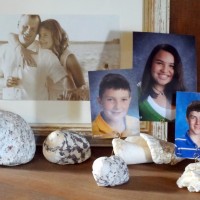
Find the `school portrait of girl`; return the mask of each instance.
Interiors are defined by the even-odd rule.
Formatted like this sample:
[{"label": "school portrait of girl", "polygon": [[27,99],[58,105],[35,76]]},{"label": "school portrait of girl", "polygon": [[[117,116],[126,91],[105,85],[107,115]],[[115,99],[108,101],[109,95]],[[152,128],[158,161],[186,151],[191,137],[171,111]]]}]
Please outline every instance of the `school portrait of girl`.
[{"label": "school portrait of girl", "polygon": [[135,75],[137,79],[139,99],[139,105],[140,121],[157,121],[174,122],[176,111],[176,91],[196,91],[197,80],[196,75],[196,59],[195,38],[190,35],[167,34],[161,33],[155,33],[133,32],[133,67]]}]

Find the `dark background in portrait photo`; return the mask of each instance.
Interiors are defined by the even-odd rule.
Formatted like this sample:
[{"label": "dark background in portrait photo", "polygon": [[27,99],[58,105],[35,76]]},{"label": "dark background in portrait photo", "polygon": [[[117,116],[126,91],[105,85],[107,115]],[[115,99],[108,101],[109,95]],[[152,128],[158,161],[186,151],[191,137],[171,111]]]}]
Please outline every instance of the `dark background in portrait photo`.
[{"label": "dark background in portrait photo", "polygon": [[106,74],[111,73],[115,73],[123,75],[128,81],[130,85],[131,89],[131,93],[132,99],[129,108],[128,115],[136,117],[139,119],[138,100],[138,94],[137,90],[135,77],[133,74],[133,70],[131,69],[121,69],[117,70],[107,70],[89,71],[88,73],[89,79],[90,95],[91,115],[91,120],[93,121],[101,110],[101,108],[97,101],[97,97],[99,96],[99,86],[102,79]]},{"label": "dark background in portrait photo", "polygon": [[197,91],[197,71],[196,56],[195,37],[191,35],[170,34],[160,33],[153,33],[137,32],[133,32],[133,63],[134,73],[136,74],[137,80],[135,81],[139,82],[141,81],[146,62],[151,52],[156,45],[161,44],[167,43],[175,47],[177,50],[181,58],[183,66],[184,80],[185,86],[187,91]]},{"label": "dark background in portrait photo", "polygon": [[189,128],[186,118],[186,110],[189,104],[193,101],[200,101],[200,93],[194,92],[177,92],[176,105],[176,113],[175,130],[175,138],[182,137],[186,134],[186,132]]}]

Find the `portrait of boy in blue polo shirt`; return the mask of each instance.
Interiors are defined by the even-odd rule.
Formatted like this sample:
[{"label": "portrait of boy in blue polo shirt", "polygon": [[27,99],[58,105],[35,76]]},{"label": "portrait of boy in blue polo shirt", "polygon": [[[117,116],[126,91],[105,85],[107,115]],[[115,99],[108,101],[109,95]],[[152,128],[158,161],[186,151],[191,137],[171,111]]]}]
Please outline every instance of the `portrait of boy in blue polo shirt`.
[{"label": "portrait of boy in blue polo shirt", "polygon": [[175,139],[176,151],[176,155],[180,157],[190,158],[199,159],[200,157],[200,100],[194,100],[196,101],[192,101],[188,106],[186,110],[186,119],[189,127],[184,136],[185,137],[178,137]]}]

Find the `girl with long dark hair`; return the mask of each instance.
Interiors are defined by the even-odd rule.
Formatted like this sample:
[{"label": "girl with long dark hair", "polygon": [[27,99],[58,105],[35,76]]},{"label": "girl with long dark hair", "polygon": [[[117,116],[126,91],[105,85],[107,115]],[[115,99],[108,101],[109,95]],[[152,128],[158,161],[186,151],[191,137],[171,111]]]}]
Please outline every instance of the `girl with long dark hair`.
[{"label": "girl with long dark hair", "polygon": [[139,102],[139,107],[140,117],[142,121],[173,121],[175,118],[175,111],[176,91],[185,91],[186,89],[184,85],[183,78],[183,69],[182,62],[180,56],[178,52],[172,45],[168,44],[160,44],[155,46],[149,56],[145,66],[141,83]]}]

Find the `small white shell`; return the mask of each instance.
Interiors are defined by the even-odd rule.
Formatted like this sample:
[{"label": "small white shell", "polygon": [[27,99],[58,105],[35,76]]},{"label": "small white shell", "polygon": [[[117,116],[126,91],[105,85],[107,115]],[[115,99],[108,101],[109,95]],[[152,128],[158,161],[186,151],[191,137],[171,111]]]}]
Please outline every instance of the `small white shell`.
[{"label": "small white shell", "polygon": [[195,162],[197,163],[192,163],[187,166],[186,166],[185,170],[182,175],[177,181],[177,184],[179,188],[187,187],[187,189],[191,192],[200,192],[200,162]]},{"label": "small white shell", "polygon": [[48,135],[43,144],[43,154],[48,161],[62,165],[69,164],[81,163],[90,158],[91,154],[90,144],[89,143],[85,137],[79,134],[72,131],[64,130],[56,130]]}]

